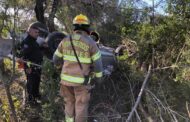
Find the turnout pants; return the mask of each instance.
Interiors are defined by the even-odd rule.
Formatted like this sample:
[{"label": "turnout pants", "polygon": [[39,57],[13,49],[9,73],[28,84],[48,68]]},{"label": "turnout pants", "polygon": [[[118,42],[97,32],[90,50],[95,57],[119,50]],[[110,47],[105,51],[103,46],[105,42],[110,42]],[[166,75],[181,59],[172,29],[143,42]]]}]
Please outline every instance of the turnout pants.
[{"label": "turnout pants", "polygon": [[65,118],[66,122],[87,122],[88,111],[88,107],[90,98],[90,94],[87,89],[86,86],[66,86],[61,84],[60,91],[60,93],[64,100],[65,104]]}]

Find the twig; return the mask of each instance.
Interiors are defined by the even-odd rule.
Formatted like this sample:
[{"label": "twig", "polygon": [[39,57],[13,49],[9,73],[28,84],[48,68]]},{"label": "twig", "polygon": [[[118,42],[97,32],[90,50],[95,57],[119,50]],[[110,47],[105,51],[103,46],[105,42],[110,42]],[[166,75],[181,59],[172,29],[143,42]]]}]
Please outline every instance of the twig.
[{"label": "twig", "polygon": [[114,82],[111,78],[110,80],[113,86],[116,96],[118,97],[118,94],[114,84]]},{"label": "twig", "polygon": [[139,121],[139,122],[143,122],[142,121],[136,109],[135,112],[135,113]]},{"label": "twig", "polygon": [[169,66],[157,68],[152,69],[153,71],[160,70],[168,69],[172,68],[176,68],[180,67],[176,65],[172,65],[170,66]]},{"label": "twig", "polygon": [[190,113],[188,105],[188,102],[186,100],[186,107],[189,118],[190,118]]},{"label": "twig", "polygon": [[184,42],[183,46],[180,51],[175,62],[176,65],[177,63],[178,62],[183,50],[184,50],[184,49],[186,45]]},{"label": "twig", "polygon": [[[135,99],[132,88],[131,83],[130,83],[128,78],[125,76],[126,77],[129,84],[131,94],[132,98],[132,104],[134,104],[135,100]],[[135,108],[135,113],[139,121],[140,122],[141,122],[141,119],[136,109]]]},{"label": "twig", "polygon": [[126,122],[129,122],[131,120],[132,116],[138,105],[141,99],[142,95],[143,92],[149,77],[151,72],[151,66],[150,64],[148,72],[144,80],[140,91],[137,99],[134,106],[127,119]]},{"label": "twig", "polygon": [[171,113],[173,118],[175,121],[176,122],[178,121],[175,115],[173,114],[175,114],[186,120],[190,120],[189,119],[185,117],[173,110],[168,107],[165,106],[153,93],[149,90],[145,89],[145,91],[146,91],[157,101],[158,101],[159,104],[166,110],[170,113]]},{"label": "twig", "polygon": [[[155,98],[159,101],[160,105],[161,103],[162,105],[164,109],[164,110],[168,112],[170,117],[171,117],[172,121],[176,121],[176,117],[174,117],[175,115],[163,105],[159,99],[150,91],[149,92],[154,96],[154,100]],[[161,84],[158,85],[160,85],[160,89],[163,95],[164,101],[167,106],[170,106],[168,104],[165,96],[163,90],[161,86]],[[164,78],[163,77],[161,81],[165,81],[164,80],[167,76],[167,74]]]},{"label": "twig", "polygon": [[[156,97],[156,95],[153,94],[150,90],[147,89],[144,90],[147,91],[152,97],[155,102],[159,108],[159,109],[161,108],[159,106],[161,106],[163,109],[169,113],[169,115],[171,117],[172,121],[174,121],[177,122],[177,120],[176,117],[174,117],[175,115],[173,115],[173,113],[167,107],[164,106],[164,104],[160,101],[161,100]],[[160,116],[161,117],[161,116]],[[161,119],[162,119],[162,118]]]},{"label": "twig", "polygon": [[147,120],[149,122],[154,122],[154,121],[150,115],[145,111],[141,103],[139,103],[139,108],[142,112],[142,113]]},{"label": "twig", "polygon": [[[187,120],[189,119],[185,117],[172,110],[168,107],[167,111],[170,112],[174,118],[175,119],[176,119],[175,115],[172,113],[174,113],[179,116],[185,119],[186,120]],[[163,96],[164,98],[164,100],[167,106],[169,106],[166,99],[165,95]],[[163,92],[163,90],[161,91]],[[165,93],[161,93],[163,94]],[[162,89],[162,88],[161,87],[161,89]],[[169,110],[170,111],[168,111],[168,110]]]}]

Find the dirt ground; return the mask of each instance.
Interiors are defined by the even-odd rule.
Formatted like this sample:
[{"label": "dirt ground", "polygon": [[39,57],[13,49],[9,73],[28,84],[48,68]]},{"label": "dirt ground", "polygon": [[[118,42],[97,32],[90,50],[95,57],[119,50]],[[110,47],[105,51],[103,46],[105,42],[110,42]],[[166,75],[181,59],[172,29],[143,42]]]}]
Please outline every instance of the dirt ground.
[{"label": "dirt ground", "polygon": [[[37,106],[32,106],[26,105],[25,101],[26,97],[26,91],[25,87],[26,79],[23,71],[20,71],[21,75],[19,78],[17,78],[12,82],[10,86],[10,90],[13,102],[14,102],[15,109],[17,114],[18,120],[24,122],[24,121],[29,122],[34,122],[35,119],[35,122],[40,122],[40,118],[39,113],[41,109],[40,104],[36,105]],[[10,117],[9,115],[10,113],[9,108],[9,104],[3,81],[0,81],[0,120],[5,121],[9,121]]]}]

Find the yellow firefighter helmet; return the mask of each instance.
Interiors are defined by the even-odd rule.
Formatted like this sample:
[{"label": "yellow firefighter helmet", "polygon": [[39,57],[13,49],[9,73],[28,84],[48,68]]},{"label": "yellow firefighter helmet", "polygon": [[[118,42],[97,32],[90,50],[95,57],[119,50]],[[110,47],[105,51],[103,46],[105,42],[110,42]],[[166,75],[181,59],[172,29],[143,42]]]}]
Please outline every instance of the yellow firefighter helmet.
[{"label": "yellow firefighter helmet", "polygon": [[73,20],[73,25],[90,25],[90,21],[89,21],[88,17],[82,14],[80,14],[76,16]]}]

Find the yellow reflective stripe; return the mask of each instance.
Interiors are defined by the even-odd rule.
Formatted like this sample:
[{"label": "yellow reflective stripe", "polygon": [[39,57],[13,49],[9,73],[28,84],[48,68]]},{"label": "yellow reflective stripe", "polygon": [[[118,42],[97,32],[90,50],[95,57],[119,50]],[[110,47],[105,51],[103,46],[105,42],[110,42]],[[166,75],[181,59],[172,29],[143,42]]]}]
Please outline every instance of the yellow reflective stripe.
[{"label": "yellow reflective stripe", "polygon": [[27,61],[27,66],[30,67],[31,66],[31,62],[29,61]]},{"label": "yellow reflective stripe", "polygon": [[58,49],[55,51],[55,55],[61,58],[62,57],[63,57],[62,53],[59,52]]},{"label": "yellow reflective stripe", "polygon": [[99,50],[97,53],[92,56],[92,60],[95,61],[101,57],[101,54]]},{"label": "yellow reflective stripe", "polygon": [[101,72],[97,72],[99,73],[95,73],[95,75],[97,78],[102,77],[103,73]]},{"label": "yellow reflective stripe", "polygon": [[66,122],[74,122],[74,118],[72,117],[65,117]]},{"label": "yellow reflective stripe", "polygon": [[[64,55],[64,60],[72,61],[77,62],[77,60],[75,56],[68,55]],[[90,58],[86,58],[78,57],[81,63],[91,63],[91,59]]]},{"label": "yellow reflective stripe", "polygon": [[61,75],[61,79],[64,80],[69,81],[67,82],[79,83],[83,83],[84,82],[84,78],[71,76],[70,75],[62,74]]}]

